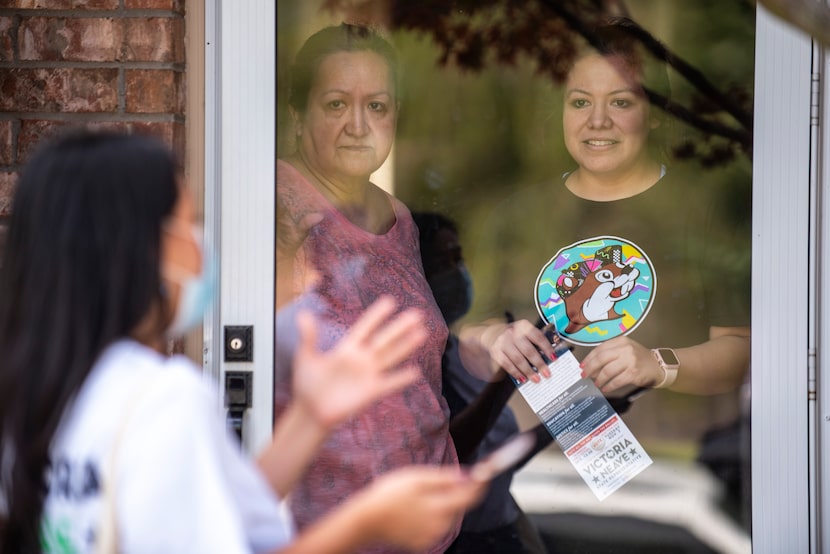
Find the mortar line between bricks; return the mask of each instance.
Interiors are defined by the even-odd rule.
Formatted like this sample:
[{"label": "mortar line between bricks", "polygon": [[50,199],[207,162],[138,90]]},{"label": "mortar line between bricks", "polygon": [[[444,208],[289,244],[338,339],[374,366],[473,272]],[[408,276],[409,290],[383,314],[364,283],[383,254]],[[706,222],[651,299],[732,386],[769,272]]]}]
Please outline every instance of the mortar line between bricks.
[{"label": "mortar line between bricks", "polygon": [[134,10],[123,8],[108,10],[92,10],[84,11],[72,10],[17,8],[0,8],[0,16],[12,16],[17,15],[23,17],[57,17],[70,19],[89,18],[95,19],[106,18],[122,19],[133,18],[145,18],[149,17],[160,18],[174,18],[179,17],[183,18],[184,14],[166,10],[161,10],[139,9]]},{"label": "mortar line between bricks", "polygon": [[112,69],[141,70],[153,70],[157,69],[162,70],[185,71],[186,67],[186,63],[182,62],[154,62],[150,61],[130,62],[115,62],[111,61],[101,62],[65,61],[30,61],[8,62],[0,62],[0,69]]}]

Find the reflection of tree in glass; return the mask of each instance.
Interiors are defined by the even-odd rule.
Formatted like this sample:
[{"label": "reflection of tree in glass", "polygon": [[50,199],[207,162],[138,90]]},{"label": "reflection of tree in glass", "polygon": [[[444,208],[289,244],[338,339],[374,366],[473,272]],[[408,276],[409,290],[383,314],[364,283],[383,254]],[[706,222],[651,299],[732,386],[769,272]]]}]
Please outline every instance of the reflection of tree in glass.
[{"label": "reflection of tree in glass", "polygon": [[[431,0],[416,2],[390,0],[391,27],[425,32],[431,35],[443,52],[439,64],[455,63],[459,67],[475,71],[481,70],[491,55],[501,64],[514,65],[521,56],[535,60],[539,73],[548,75],[555,83],[562,84],[583,40],[596,45],[596,38],[591,30],[595,23],[610,16],[628,15],[628,11],[622,0],[612,2],[595,0],[461,0],[454,2]],[[751,155],[752,131],[751,83],[737,84],[724,91],[715,85],[697,68],[670,50],[642,27],[632,26],[629,31],[655,58],[667,64],[692,87],[695,93],[685,105],[657,91],[646,89],[651,102],[685,123],[701,131],[701,137],[695,140],[686,140],[672,149],[678,158],[697,158],[705,166],[727,165],[739,154]],[[331,0],[325,5],[335,9],[342,4],[339,0]]]},{"label": "reflection of tree in glass", "polygon": [[[451,2],[444,0],[369,0],[362,3],[364,10],[367,4],[385,4],[391,28],[412,30],[429,34],[443,52],[438,62],[443,65],[453,63],[464,69],[479,71],[493,58],[500,64],[515,65],[521,56],[535,61],[539,73],[547,75],[557,84],[563,83],[568,70],[578,51],[578,44],[583,40],[596,44],[591,30],[595,22],[610,16],[629,15],[624,0],[458,0]],[[629,28],[631,35],[657,59],[668,65],[694,92],[683,102],[652,90],[646,90],[652,103],[701,133],[694,139],[687,139],[673,147],[674,156],[683,159],[697,159],[705,167],[728,165],[740,155],[751,157],[752,139],[752,81],[717,86],[698,68],[668,48],[645,29],[637,26]],[[347,4],[340,0],[327,0],[323,5],[330,10],[347,10]],[[802,0],[764,0],[764,4],[787,7]],[[779,9],[776,13],[793,13],[792,9]]]},{"label": "reflection of tree in glass", "polygon": [[758,0],[762,5],[774,14],[822,43],[826,46],[830,46],[830,7],[824,3],[811,0]]}]

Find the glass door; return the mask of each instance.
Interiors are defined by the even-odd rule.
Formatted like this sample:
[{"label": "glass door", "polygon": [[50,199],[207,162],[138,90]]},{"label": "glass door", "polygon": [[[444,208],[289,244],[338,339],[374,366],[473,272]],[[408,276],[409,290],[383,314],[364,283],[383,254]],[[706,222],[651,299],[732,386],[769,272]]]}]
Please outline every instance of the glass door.
[{"label": "glass door", "polygon": [[[810,98],[813,52],[810,41],[750,3],[629,0],[598,8],[592,3],[445,3],[424,10],[405,2],[366,2],[351,10],[335,2],[281,1],[277,3],[276,157],[287,158],[296,150],[296,127],[288,108],[291,62],[304,40],[322,27],[346,21],[370,21],[391,41],[400,56],[400,103],[391,169],[375,180],[416,214],[437,213],[453,221],[472,284],[472,303],[462,318],[451,321],[450,331],[464,337],[464,329],[482,322],[509,318],[537,323],[545,317],[538,292],[541,270],[560,256],[573,256],[578,272],[600,267],[600,250],[642,254],[657,285],[641,280],[637,285],[654,290],[637,306],[620,304],[583,318],[563,307],[569,318],[558,321],[578,359],[622,343],[635,352],[671,348],[681,361],[677,382],[662,389],[632,377],[619,388],[597,373],[613,404],[654,463],[603,501],[598,500],[555,442],[513,474],[509,492],[550,552],[777,552],[816,549],[817,464],[812,463],[821,412],[815,401],[815,375],[817,271],[814,260],[818,198],[810,129]],[[624,17],[629,46],[600,45],[596,22]],[[516,393],[507,405],[521,430],[539,425],[539,418]],[[651,176],[625,180],[624,163]],[[602,188],[611,172],[621,177],[615,193]],[[554,280],[572,278],[563,265]],[[561,305],[570,292],[555,287]]]}]

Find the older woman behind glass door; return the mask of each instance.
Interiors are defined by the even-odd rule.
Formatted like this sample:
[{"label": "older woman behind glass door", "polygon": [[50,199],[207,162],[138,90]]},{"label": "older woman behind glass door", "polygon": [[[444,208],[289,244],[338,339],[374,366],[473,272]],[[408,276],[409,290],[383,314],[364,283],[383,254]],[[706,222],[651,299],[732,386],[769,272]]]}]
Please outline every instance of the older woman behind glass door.
[{"label": "older woman behind glass door", "polygon": [[[292,496],[292,508],[300,528],[308,526],[374,478],[400,466],[411,464],[457,465],[457,457],[448,430],[448,408],[441,394],[441,356],[449,333],[423,274],[418,247],[418,232],[405,205],[370,182],[370,176],[387,160],[394,139],[399,103],[396,54],[388,42],[366,27],[345,24],[324,29],[308,39],[299,52],[293,67],[289,107],[294,122],[297,152],[277,162],[277,204],[284,217],[298,228],[277,230],[277,258],[295,265],[291,291],[277,290],[278,300],[303,292],[296,302],[313,310],[321,321],[321,347],[325,349],[350,329],[359,314],[381,294],[391,294],[402,308],[418,307],[424,314],[429,335],[426,343],[407,361],[420,369],[421,378],[398,394],[391,395],[336,429]],[[283,411],[291,396],[289,361],[291,324],[278,317],[275,417]],[[450,532],[426,551],[442,553],[458,532],[460,519]]]}]

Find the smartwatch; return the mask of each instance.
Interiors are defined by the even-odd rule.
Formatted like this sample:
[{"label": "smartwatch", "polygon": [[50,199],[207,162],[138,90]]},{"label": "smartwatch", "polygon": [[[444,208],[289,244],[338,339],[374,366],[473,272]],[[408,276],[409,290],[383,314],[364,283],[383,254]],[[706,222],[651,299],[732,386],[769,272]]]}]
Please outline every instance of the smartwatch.
[{"label": "smartwatch", "polygon": [[680,364],[679,360],[674,351],[670,348],[657,348],[651,350],[657,360],[658,364],[664,369],[664,377],[662,381],[654,386],[654,388],[665,388],[671,386],[676,380]]}]

